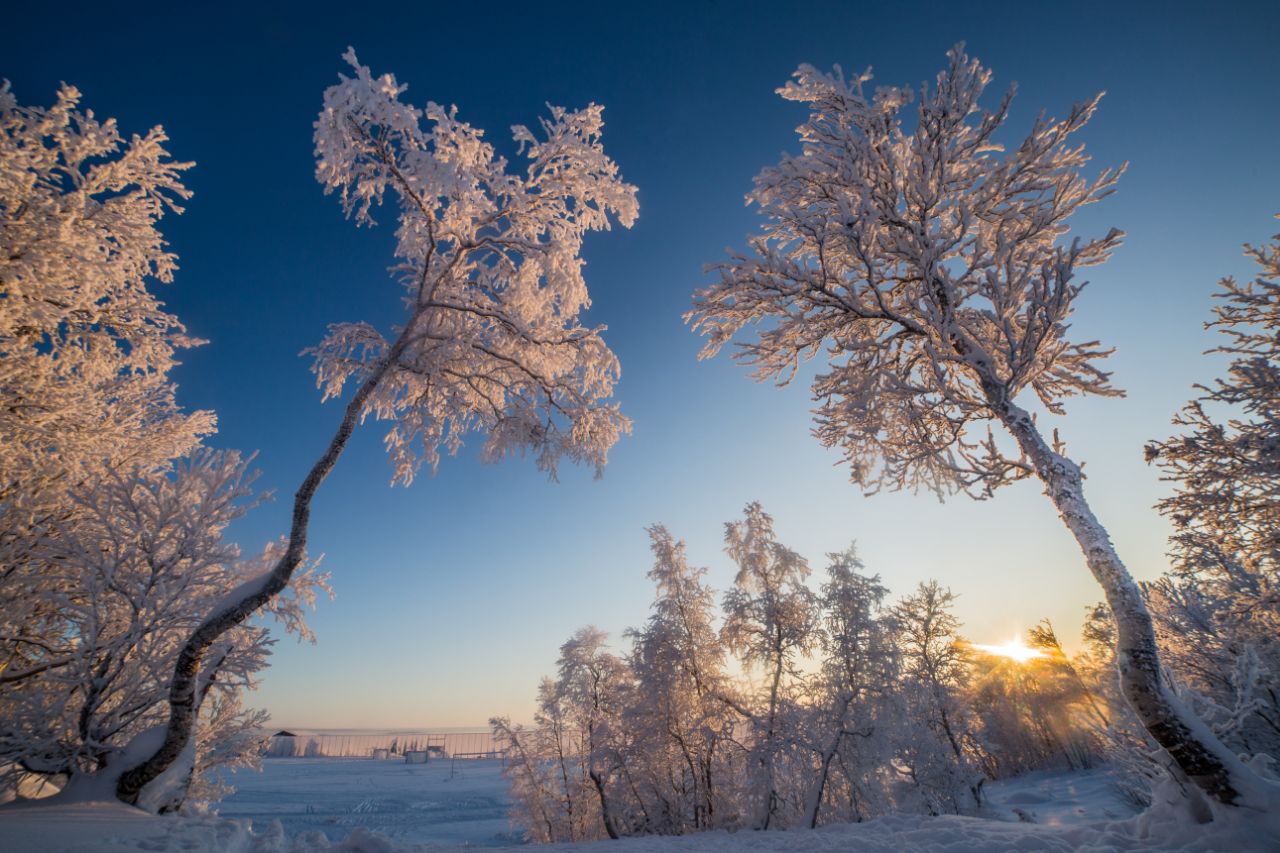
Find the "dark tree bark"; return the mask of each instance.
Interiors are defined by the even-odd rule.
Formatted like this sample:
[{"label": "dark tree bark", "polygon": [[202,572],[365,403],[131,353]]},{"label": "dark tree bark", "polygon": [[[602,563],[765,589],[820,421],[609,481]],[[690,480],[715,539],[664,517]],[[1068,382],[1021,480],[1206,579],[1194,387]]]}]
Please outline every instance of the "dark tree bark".
[{"label": "dark tree bark", "polygon": [[348,442],[366,401],[404,349],[411,322],[373,372],[360,387],[347,406],[338,428],[325,451],[315,463],[295,495],[289,540],[285,552],[269,573],[249,581],[229,597],[226,603],[196,628],[178,655],[169,691],[169,717],[164,740],[158,750],[141,764],[124,772],[118,779],[115,796],[124,802],[135,806],[144,787],[158,777],[179,757],[192,736],[199,704],[198,685],[201,663],[207,651],[225,632],[242,623],[286,588],[294,572],[305,558],[311,503],[318,489],[333,468]]}]

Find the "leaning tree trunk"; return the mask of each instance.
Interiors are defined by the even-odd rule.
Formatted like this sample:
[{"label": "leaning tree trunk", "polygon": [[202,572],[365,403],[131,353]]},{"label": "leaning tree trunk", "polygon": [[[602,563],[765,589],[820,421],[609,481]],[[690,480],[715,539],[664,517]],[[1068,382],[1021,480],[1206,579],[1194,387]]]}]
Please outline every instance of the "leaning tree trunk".
[{"label": "leaning tree trunk", "polygon": [[1169,755],[1191,781],[1214,800],[1227,805],[1239,805],[1242,792],[1236,775],[1245,769],[1229,766],[1239,762],[1214,736],[1208,728],[1187,718],[1180,702],[1171,696],[1163,679],[1152,621],[1139,589],[1116,552],[1108,534],[1092,512],[1084,496],[1080,466],[1055,451],[1042,437],[1030,414],[1009,400],[1004,390],[986,386],[994,410],[1032,464],[1067,528],[1073,533],[1094,576],[1103,589],[1117,630],[1116,653],[1121,691],[1148,733]]},{"label": "leaning tree trunk", "polygon": [[220,608],[195,629],[177,656],[169,692],[170,713],[164,740],[156,752],[143,763],[124,772],[118,779],[115,796],[124,802],[135,806],[143,788],[167,769],[182,753],[193,733],[199,702],[197,686],[202,659],[207,651],[222,634],[243,622],[287,587],[294,572],[304,559],[312,498],[344,450],[366,401],[405,348],[408,332],[415,325],[410,322],[373,372],[360,387],[346,408],[341,422],[325,451],[313,466],[295,495],[289,540],[285,552],[269,572],[246,582],[228,594]]}]

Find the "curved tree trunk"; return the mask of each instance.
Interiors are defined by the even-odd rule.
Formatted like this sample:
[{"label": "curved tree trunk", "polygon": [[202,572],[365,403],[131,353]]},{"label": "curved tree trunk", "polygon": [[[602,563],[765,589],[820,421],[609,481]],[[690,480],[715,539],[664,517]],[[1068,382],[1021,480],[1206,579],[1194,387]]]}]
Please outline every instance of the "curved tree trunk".
[{"label": "curved tree trunk", "polygon": [[602,776],[593,768],[589,768],[588,775],[597,792],[600,802],[602,823],[609,838],[617,841],[620,836],[615,826],[610,809]]},{"label": "curved tree trunk", "polygon": [[1153,624],[1139,588],[1116,552],[1107,532],[1092,512],[1084,496],[1080,467],[1047,444],[1028,412],[988,389],[995,411],[1032,464],[1061,517],[1083,551],[1089,569],[1103,589],[1117,632],[1116,655],[1121,691],[1146,730],[1193,783],[1216,802],[1238,806],[1242,793],[1237,775],[1244,770],[1235,757],[1199,721],[1187,718],[1180,702],[1170,694],[1162,677]]},{"label": "curved tree trunk", "polygon": [[192,736],[199,704],[198,684],[201,662],[206,652],[223,633],[242,623],[287,587],[292,575],[305,556],[311,502],[318,488],[333,468],[348,442],[365,403],[407,344],[408,331],[415,325],[410,322],[372,374],[364,382],[348,404],[338,428],[325,451],[313,466],[295,495],[290,533],[286,551],[269,572],[246,582],[228,594],[221,606],[195,629],[178,655],[169,691],[170,714],[164,740],[158,750],[141,764],[126,771],[119,777],[116,788],[117,799],[135,806],[143,788],[167,769],[181,754]]}]

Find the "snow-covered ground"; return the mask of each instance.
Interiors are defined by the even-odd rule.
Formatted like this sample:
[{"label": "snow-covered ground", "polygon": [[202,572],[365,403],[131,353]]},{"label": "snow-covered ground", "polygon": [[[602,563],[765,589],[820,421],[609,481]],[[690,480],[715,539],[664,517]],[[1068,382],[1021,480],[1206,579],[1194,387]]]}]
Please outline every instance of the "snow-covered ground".
[{"label": "snow-covered ground", "polygon": [[399,842],[426,842],[496,846],[519,843],[522,832],[512,829],[507,819],[508,792],[499,761],[434,759],[426,764],[407,764],[401,759],[324,759],[291,758],[265,760],[262,774],[242,770],[229,778],[238,791],[219,805],[218,811],[223,817],[252,820],[255,830],[262,831],[274,820],[280,820],[287,837],[306,831],[323,831],[332,841],[344,840],[355,827],[371,828]]},{"label": "snow-covered ground", "polygon": [[[381,853],[397,851],[436,851],[518,844],[519,833],[505,822],[507,796],[499,761],[459,761],[453,774],[448,760],[418,765],[368,759],[268,759],[263,774],[239,773],[232,780],[241,789],[221,805],[220,815],[200,818],[152,817],[117,803],[48,804],[27,802],[0,806],[0,851],[227,851],[231,853],[296,853],[311,850]],[[711,833],[675,838],[656,837],[536,848],[541,853],[666,853],[703,853],[859,850],[881,852],[908,850],[975,851],[1087,851],[1120,850],[1223,851],[1280,851],[1280,839],[1267,840],[1245,827],[1203,827],[1139,817],[1117,797],[1105,770],[1082,773],[1038,773],[990,786],[988,818],[897,816],[855,825],[828,826],[815,831]]]}]

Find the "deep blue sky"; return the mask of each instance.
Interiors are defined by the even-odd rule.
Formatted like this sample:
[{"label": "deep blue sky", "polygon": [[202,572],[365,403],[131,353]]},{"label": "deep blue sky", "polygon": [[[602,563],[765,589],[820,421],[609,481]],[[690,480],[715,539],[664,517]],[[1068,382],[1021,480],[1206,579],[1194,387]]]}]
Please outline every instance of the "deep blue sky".
[{"label": "deep blue sky", "polygon": [[756,498],[775,516],[781,537],[815,562],[853,541],[897,594],[934,575],[962,593],[960,611],[974,640],[999,641],[1047,616],[1074,635],[1084,604],[1099,597],[1078,553],[1036,485],[1023,484],[984,504],[901,494],[864,498],[809,436],[807,388],[758,387],[725,359],[696,363],[697,342],[680,321],[703,270],[757,225],[742,201],[754,174],[791,148],[802,111],[772,93],[799,63],[875,69],[878,82],[913,85],[932,78],[957,40],[996,72],[993,98],[1015,79],[1020,88],[1005,140],[1016,142],[1040,108],[1061,116],[1073,101],[1107,89],[1100,114],[1083,136],[1098,166],[1132,162],[1117,194],[1075,222],[1090,234],[1114,225],[1130,233],[1126,246],[1093,276],[1076,321],[1080,335],[1120,347],[1112,366],[1129,399],[1077,403],[1060,425],[1071,451],[1086,462],[1095,507],[1137,576],[1160,572],[1167,529],[1148,509],[1164,488],[1140,460],[1143,441],[1160,436],[1191,385],[1215,374],[1201,327],[1217,277],[1250,274],[1239,244],[1268,238],[1280,207],[1280,3],[857,3],[433,4],[393,4],[173,4],[17,5],[7,12],[0,68],[22,103],[50,103],[59,80],[79,86],[86,106],[132,133],[163,123],[176,158],[195,161],[187,214],[162,223],[182,265],[165,301],[209,345],[188,353],[176,374],[184,405],[217,410],[220,446],[260,451],[261,483],[281,496],[235,530],[248,549],[286,530],[288,498],[335,425],[339,408],[321,405],[300,350],[320,340],[327,322],[362,319],[388,326],[400,303],[389,276],[391,228],[356,230],[313,180],[311,124],[349,44],[372,69],[409,83],[408,101],[456,103],[463,117],[506,146],[511,123],[533,124],[545,104],[606,104],[605,147],[640,190],[640,223],[589,239],[586,252],[594,322],[605,323],[624,370],[619,396],[636,429],[616,450],[603,482],[569,470],[552,486],[526,460],[483,467],[469,448],[408,490],[389,488],[379,424],[366,424],[317,500],[312,543],[333,573],[337,596],[314,616],[318,647],[283,642],[258,698],[283,726],[433,726],[479,724],[492,713],[529,717],[537,676],[551,670],[559,642],[589,621],[616,633],[643,620],[650,597],[646,524],[664,520],[723,590],[733,575],[720,549],[720,526]]}]

